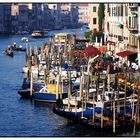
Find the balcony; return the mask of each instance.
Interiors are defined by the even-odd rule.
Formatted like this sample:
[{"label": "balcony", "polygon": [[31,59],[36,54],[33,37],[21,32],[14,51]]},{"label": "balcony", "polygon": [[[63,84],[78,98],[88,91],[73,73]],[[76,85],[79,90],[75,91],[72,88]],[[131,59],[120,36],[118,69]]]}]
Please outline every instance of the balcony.
[{"label": "balcony", "polygon": [[131,11],[137,11],[138,9],[138,4],[131,3],[130,5],[129,3],[129,9],[130,7]]},{"label": "balcony", "polygon": [[128,29],[131,31],[129,32],[134,33],[138,33],[138,28],[132,27]]}]

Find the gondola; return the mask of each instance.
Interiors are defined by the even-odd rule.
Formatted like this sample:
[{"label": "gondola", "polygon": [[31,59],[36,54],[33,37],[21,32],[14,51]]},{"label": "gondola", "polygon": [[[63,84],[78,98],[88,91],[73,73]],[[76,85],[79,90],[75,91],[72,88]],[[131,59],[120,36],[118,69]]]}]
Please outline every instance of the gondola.
[{"label": "gondola", "polygon": [[11,44],[11,47],[14,52],[15,51],[26,51],[26,48],[24,48],[20,45],[17,45],[15,41],[12,46]]},{"label": "gondola", "polygon": [[13,57],[14,55],[14,53],[11,47],[9,46],[8,46],[5,51],[7,55]]}]

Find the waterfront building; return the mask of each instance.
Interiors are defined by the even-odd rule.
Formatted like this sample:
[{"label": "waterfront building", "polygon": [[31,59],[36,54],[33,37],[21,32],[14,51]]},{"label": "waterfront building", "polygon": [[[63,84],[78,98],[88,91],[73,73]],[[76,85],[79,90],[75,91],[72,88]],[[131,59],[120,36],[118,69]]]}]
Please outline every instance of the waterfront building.
[{"label": "waterfront building", "polygon": [[71,4],[70,9],[70,28],[77,28],[79,26],[78,17],[79,13],[78,12],[78,8],[77,4]]},{"label": "waterfront building", "polygon": [[52,27],[53,23],[53,17],[51,15],[51,9],[49,9],[48,4],[43,4],[43,26],[42,24],[44,30],[45,29],[53,29],[53,25]]},{"label": "waterfront building", "polygon": [[50,10],[50,15],[52,18],[49,22],[53,23],[51,24],[53,29],[60,29],[61,27],[61,17],[60,12],[61,14],[61,9],[60,4],[48,4],[48,6]]},{"label": "waterfront building", "polygon": [[129,26],[128,24],[130,34],[129,37],[129,44],[130,48],[134,48],[137,53],[137,57],[139,68],[140,66],[140,33],[139,35],[140,31],[140,7],[139,7],[140,5],[137,3],[129,3],[129,10],[128,8],[129,12]]},{"label": "waterfront building", "polygon": [[18,31],[18,23],[19,9],[19,5],[17,3],[13,3],[11,6],[11,14],[12,18],[11,16],[12,20],[11,23],[12,21],[11,25],[12,23],[12,28],[11,26],[12,30],[11,32],[13,33],[17,33]]},{"label": "waterfront building", "polygon": [[37,3],[33,3],[32,6],[32,20],[31,29],[34,30],[41,30],[42,28],[42,23],[43,19],[42,16],[43,18],[42,14],[43,16],[42,11],[42,4],[38,3],[37,5]]},{"label": "waterfront building", "polygon": [[79,12],[78,18],[78,22],[81,24],[88,24],[89,22],[89,17],[88,4],[84,3],[85,4],[80,3],[82,4],[78,4],[78,14]]},{"label": "waterfront building", "polygon": [[99,4],[88,4],[89,12],[89,26],[90,30],[97,30],[98,32],[98,10]]},{"label": "waterfront building", "polygon": [[3,33],[4,31],[4,11],[3,8],[4,10],[3,4],[0,4],[0,33]]},{"label": "waterfront building", "polygon": [[61,4],[61,27],[64,28],[75,28],[79,26],[78,19],[78,5],[76,4],[70,4],[65,3]]},{"label": "waterfront building", "polygon": [[70,14],[71,4],[69,4],[63,3],[65,4],[61,4],[61,27],[64,28],[68,28],[70,25]]},{"label": "waterfront building", "polygon": [[128,64],[130,64],[129,62],[135,61],[138,60],[139,67],[140,65],[140,42],[139,40],[140,24],[139,18],[140,14],[140,9],[139,4],[134,4],[128,3],[130,4],[124,3],[126,4],[105,4],[105,32],[107,43],[108,50],[114,51],[114,55],[115,54],[119,52],[128,51],[133,53],[134,54],[124,58],[120,57],[123,61],[128,60]]},{"label": "waterfront building", "polygon": [[28,12],[29,14],[28,10],[28,6],[23,4],[19,4],[19,10],[18,23],[18,31],[22,32],[23,31],[28,31],[29,29],[29,24],[28,26],[29,21]]},{"label": "waterfront building", "polygon": [[3,25],[2,32],[2,33],[6,33],[7,34],[11,33],[11,4],[0,4],[1,6],[2,14],[1,12],[2,17],[1,17],[3,20],[1,24],[3,24],[2,27]]}]

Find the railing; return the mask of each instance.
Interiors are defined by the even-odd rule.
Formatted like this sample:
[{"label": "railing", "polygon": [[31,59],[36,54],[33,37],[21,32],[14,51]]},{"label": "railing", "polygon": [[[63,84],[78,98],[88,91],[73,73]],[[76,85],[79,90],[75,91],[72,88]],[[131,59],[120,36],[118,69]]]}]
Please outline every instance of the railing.
[{"label": "railing", "polygon": [[138,6],[138,4],[130,3],[129,6],[129,8],[137,8]]}]

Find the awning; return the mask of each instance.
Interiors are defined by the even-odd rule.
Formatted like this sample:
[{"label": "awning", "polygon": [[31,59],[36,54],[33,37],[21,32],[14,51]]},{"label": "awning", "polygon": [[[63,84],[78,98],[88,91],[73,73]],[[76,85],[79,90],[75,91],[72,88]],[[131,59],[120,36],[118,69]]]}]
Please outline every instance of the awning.
[{"label": "awning", "polygon": [[116,53],[116,55],[123,57],[129,56],[135,54],[137,52],[133,52],[131,51],[128,50],[124,51]]},{"label": "awning", "polygon": [[91,45],[87,47],[84,51],[87,55],[100,55],[102,53],[98,50],[99,49],[95,47]]}]

